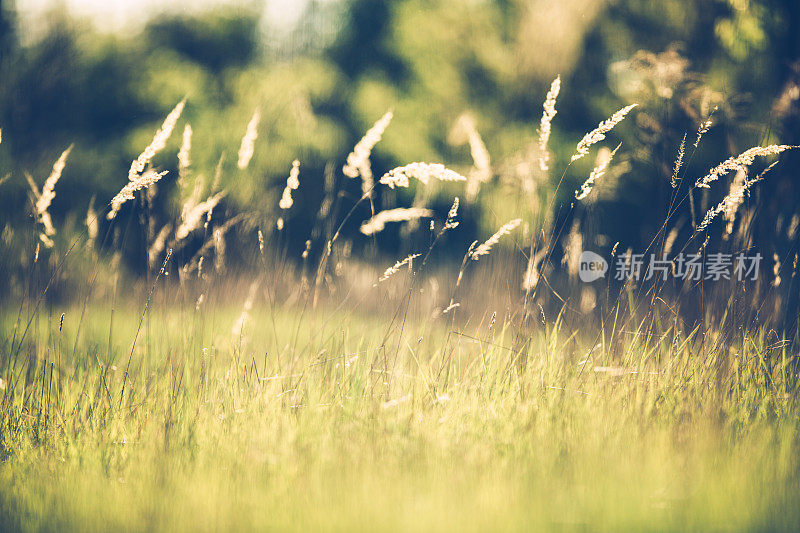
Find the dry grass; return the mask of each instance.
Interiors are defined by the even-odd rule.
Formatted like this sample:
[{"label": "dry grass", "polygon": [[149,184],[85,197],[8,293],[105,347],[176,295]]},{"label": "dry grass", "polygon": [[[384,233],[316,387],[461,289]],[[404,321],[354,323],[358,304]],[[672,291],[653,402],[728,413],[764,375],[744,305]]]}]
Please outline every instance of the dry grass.
[{"label": "dry grass", "polygon": [[[206,182],[197,174],[190,188],[192,129],[186,124],[178,156],[180,205],[167,221],[149,225],[143,255],[151,266],[146,279],[129,279],[116,260],[103,262],[100,249],[57,245],[40,260],[38,245],[15,307],[0,311],[0,528],[29,530],[380,529],[388,530],[587,529],[792,529],[800,518],[800,404],[797,347],[766,326],[736,327],[737,313],[689,322],[658,280],[625,280],[614,294],[610,280],[576,286],[591,202],[556,204],[564,177],[543,194],[539,212],[527,201],[507,202],[515,217],[447,262],[438,248],[460,226],[460,199],[495,192],[495,167],[474,123],[459,124],[473,159],[468,177],[437,163],[410,163],[387,172],[374,184],[370,156],[393,117],[389,111],[366,134],[341,167],[345,178],[362,178],[361,194],[343,209],[335,179],[327,180],[322,212],[302,253],[287,251],[284,218],[300,190],[300,162],[294,161],[279,202],[271,197],[263,214],[227,212],[211,217],[226,193],[220,190],[221,161],[205,202]],[[706,251],[709,223],[723,213],[729,238],[744,197],[772,166],[750,181],[745,173],[758,156],[775,156],[793,147],[773,144],[727,159],[688,188],[687,197],[737,170],[724,201],[711,208],[689,240],[680,241],[677,194],[654,241],[665,255],[674,249]],[[412,188],[419,194],[412,208],[386,206],[360,225],[361,233],[377,240],[388,223],[406,224],[430,217],[430,231],[406,232],[396,263],[371,259],[341,232],[373,199],[375,187]],[[130,169],[126,185],[99,214],[91,205],[85,221],[92,243],[98,238],[97,217],[115,218],[123,205],[165,176],[152,165],[179,121],[186,102],[180,102]],[[538,171],[551,172],[548,145],[561,80],[557,77],[546,96],[538,139],[527,159]],[[590,153],[635,106],[628,104],[581,139],[567,166]],[[41,226],[70,149],[61,156],[31,208]],[[595,168],[574,198],[585,200],[610,167],[618,148],[602,147]],[[54,278],[83,278],[74,301],[48,300]],[[238,169],[249,169],[260,120],[257,110],[240,145]],[[429,207],[421,189],[454,200],[446,216]],[[709,294],[734,307],[739,288],[733,281]],[[773,257],[773,288],[789,277],[786,259]],[[681,184],[685,136],[672,169],[672,186]],[[569,276],[553,277],[560,245]],[[86,250],[89,266],[75,265]]]}]

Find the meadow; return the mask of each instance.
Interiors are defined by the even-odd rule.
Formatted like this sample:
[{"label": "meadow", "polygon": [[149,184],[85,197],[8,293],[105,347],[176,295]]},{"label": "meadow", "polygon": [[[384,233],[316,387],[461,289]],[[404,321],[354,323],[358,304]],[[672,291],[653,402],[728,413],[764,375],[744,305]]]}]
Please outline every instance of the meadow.
[{"label": "meadow", "polygon": [[[240,310],[223,305],[203,311],[180,305],[177,290],[153,303],[135,358],[127,371],[128,347],[139,322],[136,300],[116,306],[112,336],[108,303],[96,302],[86,314],[83,334],[75,347],[78,307],[66,307],[63,329],[57,313],[43,315],[20,356],[28,361],[17,365],[17,394],[4,391],[0,521],[13,530],[186,530],[265,529],[387,530],[672,529],[792,530],[797,524],[800,495],[798,472],[798,394],[786,348],[773,348],[765,337],[743,334],[727,353],[710,348],[708,358],[697,358],[697,339],[672,333],[662,338],[605,339],[587,359],[565,356],[572,333],[557,323],[541,328],[523,355],[505,347],[514,345],[510,328],[502,323],[476,329],[477,341],[447,334],[447,328],[410,320],[399,337],[399,325],[355,314],[332,320],[322,311],[252,311],[243,339],[230,338]],[[4,331],[13,330],[13,319],[5,316]]]},{"label": "meadow", "polygon": [[[392,265],[364,263],[339,233],[356,208],[331,209],[325,220],[323,249],[292,258],[280,238],[286,213],[302,190],[302,162],[293,163],[271,226],[249,225],[250,250],[225,259],[225,233],[245,215],[214,224],[211,214],[226,194],[191,173],[191,128],[183,129],[177,185],[182,204],[173,222],[149,231],[147,276],[127,274],[100,246],[96,220],[144,214],[162,176],[152,159],[166,147],[186,103],[179,103],[132,166],[125,186],[105,207],[87,216],[86,228],[65,236],[54,227],[47,210],[71,151],[67,148],[40,189],[31,179],[33,223],[13,238],[26,261],[14,298],[6,298],[0,317],[0,396],[0,527],[11,530],[539,530],[793,530],[800,522],[800,435],[796,345],[769,326],[738,327],[713,305],[696,324],[681,320],[662,285],[629,279],[618,292],[598,304],[599,322],[573,318],[565,304],[554,314],[537,302],[564,223],[542,215],[539,229],[522,232],[522,212],[446,266],[428,267],[441,239],[458,226],[460,201],[456,194],[445,218],[423,207],[379,209],[359,227],[363,235],[376,235],[387,225],[433,218],[426,243]],[[393,117],[387,112],[357,145],[341,170],[345,176],[363,181],[357,205],[371,204],[376,188],[453,186],[459,196],[476,195],[493,174],[478,133],[467,128],[475,167],[464,175],[438,164],[412,163],[373,177],[369,157]],[[718,216],[734,216],[749,188],[765,176],[746,179],[755,158],[772,157],[794,147],[770,144],[730,157],[691,185],[689,195],[729,174],[737,175],[723,201],[698,223],[698,236]],[[578,141],[572,163],[589,154],[636,107],[629,104]],[[547,143],[560,80],[555,80],[545,101],[535,164],[547,169]],[[604,149],[569,210],[587,198],[609,168],[617,150]],[[257,141],[258,112],[242,138],[237,165],[246,170]],[[671,207],[663,230],[653,239],[665,254],[673,221]],[[708,241],[693,236],[685,245],[703,252]],[[681,182],[682,143],[673,179]],[[203,237],[193,250],[185,240],[192,233]],[[52,291],[69,281],[73,290]]]}]

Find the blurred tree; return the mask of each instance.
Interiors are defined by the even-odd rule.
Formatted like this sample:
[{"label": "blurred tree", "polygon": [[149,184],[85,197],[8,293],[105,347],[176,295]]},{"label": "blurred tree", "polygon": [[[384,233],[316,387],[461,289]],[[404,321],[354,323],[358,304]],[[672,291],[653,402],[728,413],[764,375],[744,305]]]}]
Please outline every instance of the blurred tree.
[{"label": "blurred tree", "polygon": [[351,79],[359,77],[372,70],[379,71],[396,84],[403,83],[407,74],[406,66],[394,51],[392,29],[392,25],[397,4],[402,3],[389,0],[353,0],[350,5],[342,27],[334,43],[329,47],[328,54],[336,65]]},{"label": "blurred tree", "polygon": [[192,17],[175,16],[153,21],[146,26],[145,39],[151,49],[161,49],[173,50],[208,70],[214,75],[218,75],[226,69],[233,67],[244,67],[251,64],[258,58],[260,37],[258,33],[259,25],[259,16],[254,12],[215,10]]},{"label": "blurred tree", "polygon": [[17,49],[18,43],[17,38],[15,16],[15,12],[13,8],[13,0],[0,0],[0,64],[10,54]]}]

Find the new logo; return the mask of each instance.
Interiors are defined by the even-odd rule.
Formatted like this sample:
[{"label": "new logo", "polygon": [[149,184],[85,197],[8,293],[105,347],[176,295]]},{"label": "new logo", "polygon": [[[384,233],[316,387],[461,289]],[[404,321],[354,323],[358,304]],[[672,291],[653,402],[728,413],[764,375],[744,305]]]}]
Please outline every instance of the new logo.
[{"label": "new logo", "polygon": [[579,273],[579,277],[582,282],[588,283],[604,277],[608,269],[608,263],[603,257],[591,251],[583,251],[580,256]]}]

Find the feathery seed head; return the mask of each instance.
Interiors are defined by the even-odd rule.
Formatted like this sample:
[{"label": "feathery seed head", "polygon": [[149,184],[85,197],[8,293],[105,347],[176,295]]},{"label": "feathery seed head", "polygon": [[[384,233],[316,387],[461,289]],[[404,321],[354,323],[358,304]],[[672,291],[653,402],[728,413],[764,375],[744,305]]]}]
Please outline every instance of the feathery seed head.
[{"label": "feathery seed head", "polygon": [[581,187],[581,189],[575,192],[575,198],[578,200],[584,200],[590,193],[594,185],[595,181],[604,175],[613,158],[613,157],[622,144],[620,144],[605,157],[598,157],[599,160],[587,179]]},{"label": "feathery seed head", "polygon": [[548,143],[552,127],[552,121],[557,112],[555,107],[561,84],[560,75],[551,84],[550,89],[547,94],[546,99],[543,105],[543,114],[540,122],[538,146],[539,146],[539,166],[542,171],[547,171],[549,168],[549,163],[550,155],[548,147]]},{"label": "feathery seed head", "polygon": [[411,207],[413,208],[398,208],[381,211],[368,220],[362,223],[360,230],[364,235],[371,235],[382,231],[385,227],[386,223],[393,222],[400,222],[413,220],[425,217],[432,217],[434,213],[429,209]]},{"label": "feathery seed head", "polygon": [[200,227],[204,215],[210,212],[225,196],[227,192],[223,191],[210,197],[206,200],[197,204],[182,216],[182,220],[175,233],[176,242],[186,238],[191,232]]},{"label": "feathery seed head", "polygon": [[352,152],[348,155],[346,163],[342,169],[345,176],[351,178],[355,178],[360,175],[365,180],[372,180],[372,174],[370,160],[371,151],[374,147],[381,139],[383,134],[391,121],[393,117],[393,112],[389,110],[368,130],[364,136],[355,146]]},{"label": "feathery seed head", "polygon": [[671,187],[676,188],[678,184],[678,175],[680,170],[682,166],[685,153],[686,134],[684,134],[683,138],[680,145],[674,167],[673,172],[671,179]]},{"label": "feathery seed head", "polygon": [[232,327],[232,333],[233,337],[240,337],[249,318],[250,312],[252,309],[260,284],[258,280],[252,283],[249,289],[247,297],[243,305],[242,311],[239,317]]},{"label": "feathery seed head", "polygon": [[60,156],[54,164],[51,172],[44,184],[42,188],[41,194],[38,198],[36,204],[36,212],[40,215],[48,210],[51,203],[55,196],[54,188],[60,178],[65,167],[67,158],[74,147],[71,144]]},{"label": "feathery seed head", "polygon": [[509,234],[518,227],[522,220],[518,218],[519,219],[514,219],[502,226],[498,231],[482,244],[476,247],[471,253],[471,258],[474,260],[478,260],[481,256],[488,255],[493,247],[498,243],[503,236]]},{"label": "feathery seed head", "polygon": [[246,132],[241,141],[240,148],[238,154],[238,160],[237,165],[239,169],[243,170],[248,167],[254,153],[254,148],[258,135],[258,128],[261,116],[259,109],[256,109],[252,117],[247,126]]},{"label": "feathery seed head", "polygon": [[712,116],[715,111],[716,113],[717,107],[715,107],[711,112],[706,120],[699,126],[695,141],[693,145],[695,149],[698,147],[702,137],[710,128],[713,124]]},{"label": "feathery seed head", "polygon": [[95,211],[94,207],[95,197],[93,196],[88,207],[85,221],[89,238],[91,241],[95,241],[97,237],[99,230],[99,226],[98,215]]},{"label": "feathery seed head", "polygon": [[[454,228],[458,226],[459,222],[455,220],[458,211],[459,203],[459,198],[455,197],[452,205],[448,213],[444,228],[445,230]],[[430,222],[433,223],[433,221]]]},{"label": "feathery seed head", "polygon": [[404,166],[398,167],[383,175],[380,180],[380,183],[387,185],[391,188],[398,187],[409,187],[409,178],[414,178],[426,185],[433,179],[441,181],[466,181],[467,178],[447,168],[443,164],[416,162]]},{"label": "feathery seed head", "polygon": [[279,202],[279,207],[284,210],[291,208],[293,204],[293,201],[291,193],[291,188],[287,186],[283,191],[282,196]]},{"label": "feathery seed head", "polygon": [[412,261],[422,254],[411,254],[402,260],[398,261],[391,267],[387,268],[383,275],[379,278],[378,283],[386,280],[400,270],[404,265],[408,265],[409,270],[413,268]]},{"label": "feathery seed head", "polygon": [[193,131],[190,125],[188,122],[185,126],[182,138],[182,142],[178,153],[179,169],[179,176],[178,181],[181,188],[185,187],[185,180],[187,172],[191,164],[190,156]]},{"label": "feathery seed head", "polygon": [[780,154],[785,151],[797,148],[797,146],[783,145],[771,145],[766,147],[754,147],[747,150],[740,155],[731,157],[710,170],[704,177],[697,180],[695,186],[701,188],[710,188],[710,184],[725,175],[733,171],[737,171],[750,166],[758,155],[763,157]]},{"label": "feathery seed head", "polygon": [[571,163],[587,155],[589,147],[605,139],[606,134],[613,129],[616,125],[622,121],[631,110],[637,106],[637,104],[632,104],[619,110],[606,120],[600,123],[596,128],[585,135],[577,145],[576,152],[571,159]]},{"label": "feathery seed head", "polygon": [[468,201],[472,202],[477,196],[481,184],[490,180],[492,175],[490,155],[478,131],[473,118],[470,114],[465,113],[460,116],[453,128],[451,132],[450,139],[454,144],[462,144],[466,142],[469,146],[474,166],[470,171],[468,175],[467,188],[466,192]]},{"label": "feathery seed head", "polygon": [[299,166],[300,164],[298,160],[294,160],[290,172],[290,174],[287,180],[287,187],[296,190],[299,186]]},{"label": "feathery seed head", "polygon": [[115,218],[123,204],[128,201],[134,199],[134,192],[147,188],[158,182],[162,177],[166,175],[169,171],[158,172],[151,170],[137,176],[135,180],[129,181],[111,201],[111,209],[107,216],[108,221]]},{"label": "feathery seed head", "polygon": [[727,222],[725,237],[730,235],[737,210],[743,202],[745,195],[749,193],[750,187],[761,180],[777,164],[777,160],[759,174],[756,178],[749,180],[746,179],[747,171],[747,166],[740,167],[734,180],[731,185],[728,195],[716,206],[708,210],[703,219],[696,229],[697,232],[704,231],[710,224],[720,213],[724,213],[724,217]]},{"label": "feathery seed head", "polygon": [[167,222],[161,229],[155,238],[148,250],[148,262],[151,269],[157,265],[158,258],[160,254],[165,248],[168,235],[172,229],[172,224]]},{"label": "feathery seed head", "polygon": [[156,133],[152,141],[131,165],[128,177],[129,181],[133,182],[143,173],[145,168],[155,155],[165,147],[167,142],[185,107],[186,99],[184,98],[168,115],[160,128]]},{"label": "feathery seed head", "polygon": [[299,161],[294,159],[286,185],[283,191],[282,196],[279,202],[279,207],[285,210],[293,206],[292,190],[296,190],[299,186]]}]

